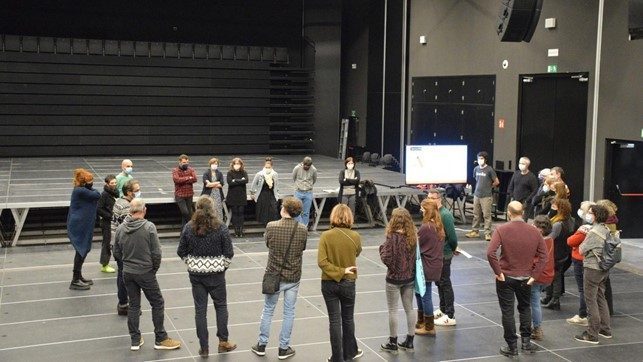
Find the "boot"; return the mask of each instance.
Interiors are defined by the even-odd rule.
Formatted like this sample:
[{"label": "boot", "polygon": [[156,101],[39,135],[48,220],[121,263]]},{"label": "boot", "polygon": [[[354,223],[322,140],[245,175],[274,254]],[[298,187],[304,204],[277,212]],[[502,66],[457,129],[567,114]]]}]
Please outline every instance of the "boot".
[{"label": "boot", "polygon": [[425,315],[423,316],[424,322],[424,329],[416,329],[415,333],[418,335],[424,335],[435,336],[436,334],[434,323],[434,317],[431,313],[431,315]]},{"label": "boot", "polygon": [[235,226],[234,229],[234,236],[236,237],[240,237],[240,228],[237,226]]},{"label": "boot", "polygon": [[94,284],[92,279],[85,279],[82,275],[82,273],[79,278],[82,282],[88,285],[92,285]]},{"label": "boot", "polygon": [[521,337],[522,345],[521,344],[521,349],[523,353],[532,354],[536,352],[538,348],[537,346],[531,343],[530,338],[531,337]]},{"label": "boot", "polygon": [[414,336],[412,335],[407,335],[405,341],[401,343],[398,343],[399,350],[400,349],[405,350],[411,352],[414,350],[413,342],[414,338]]},{"label": "boot", "polygon": [[416,330],[425,328],[424,327],[424,322],[423,318],[424,316],[423,311],[419,310],[417,312],[417,321],[415,325]]},{"label": "boot", "polygon": [[554,310],[560,310],[560,302],[558,298],[553,298],[546,304],[542,306],[545,308],[546,308]]},{"label": "boot", "polygon": [[227,341],[219,340],[218,348],[218,352],[221,353],[229,352],[232,351],[237,348],[237,345],[229,341]]},{"label": "boot", "polygon": [[541,326],[533,328],[531,336],[531,339],[539,341],[543,340],[544,334],[542,328]]},{"label": "boot", "polygon": [[90,285],[83,282],[79,279],[75,280],[71,280],[73,281],[70,283],[69,289],[74,290],[88,290],[90,289]]},{"label": "boot", "polygon": [[244,230],[243,226],[240,226],[239,231],[239,236],[241,237],[245,237]]},{"label": "boot", "polygon": [[518,354],[517,345],[509,346],[510,345],[501,347],[500,348],[499,352],[503,355],[511,358],[517,356],[518,356]]},{"label": "boot", "polygon": [[388,343],[382,344],[380,347],[382,351],[389,352],[395,354],[397,354],[398,350],[397,337],[389,337],[389,339]]}]

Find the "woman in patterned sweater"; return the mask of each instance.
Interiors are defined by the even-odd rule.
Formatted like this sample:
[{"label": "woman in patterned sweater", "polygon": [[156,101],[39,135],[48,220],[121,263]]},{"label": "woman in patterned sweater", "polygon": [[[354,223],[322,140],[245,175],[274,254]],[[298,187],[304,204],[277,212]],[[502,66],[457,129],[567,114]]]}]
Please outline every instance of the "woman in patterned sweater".
[{"label": "woman in patterned sweater", "polygon": [[228,340],[228,313],[227,306],[225,272],[229,266],[234,253],[228,229],[215,215],[214,203],[209,196],[205,195],[199,198],[196,205],[196,210],[191,220],[182,231],[177,253],[186,263],[192,288],[195,307],[195,315],[196,329],[200,344],[199,355],[207,358],[209,351],[207,320],[207,312],[208,294],[213,300],[217,319],[218,353],[233,351],[237,346]]}]

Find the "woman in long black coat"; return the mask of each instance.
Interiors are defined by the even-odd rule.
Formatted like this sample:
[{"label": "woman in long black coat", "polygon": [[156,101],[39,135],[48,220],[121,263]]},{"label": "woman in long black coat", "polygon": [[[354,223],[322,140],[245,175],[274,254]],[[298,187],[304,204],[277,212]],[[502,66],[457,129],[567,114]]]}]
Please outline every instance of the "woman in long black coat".
[{"label": "woman in long black coat", "polygon": [[230,168],[227,174],[228,192],[226,203],[231,209],[231,223],[233,224],[235,231],[235,236],[239,237],[243,237],[244,209],[247,203],[247,196],[246,185],[248,182],[248,175],[244,168],[244,164],[241,158],[236,157],[230,162]]}]

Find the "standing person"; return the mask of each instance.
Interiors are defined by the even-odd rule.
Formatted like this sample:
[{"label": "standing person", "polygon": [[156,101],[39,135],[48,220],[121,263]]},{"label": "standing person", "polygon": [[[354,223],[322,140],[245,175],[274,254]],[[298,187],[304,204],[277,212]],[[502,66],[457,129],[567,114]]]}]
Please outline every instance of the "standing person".
[{"label": "standing person", "polygon": [[226,204],[231,210],[231,222],[234,227],[235,235],[237,237],[244,237],[244,210],[247,203],[247,194],[246,185],[248,182],[248,175],[244,168],[244,163],[242,159],[237,157],[232,159],[227,175],[228,189],[228,195],[226,199]]},{"label": "standing person", "polygon": [[[604,224],[610,229],[610,233],[614,235],[618,232],[617,223],[618,223],[618,219],[616,215],[618,208],[613,202],[607,199],[596,200],[596,204],[602,206],[606,208],[608,212],[608,218]],[[613,300],[612,294],[611,281],[609,275],[608,276],[605,283],[605,297],[609,308],[610,316],[614,315]]]},{"label": "standing person", "polygon": [[264,168],[255,174],[250,191],[256,202],[256,220],[265,226],[269,222],[274,221],[279,219],[278,201],[279,197],[278,190],[278,174],[273,168],[273,162],[271,157],[266,157],[264,161]]},{"label": "standing person", "polygon": [[536,192],[539,186],[538,179],[529,169],[530,161],[528,157],[521,157],[518,164],[519,170],[515,171],[509,183],[507,191],[508,194],[511,199],[521,202],[525,208],[532,194]]},{"label": "standing person", "polygon": [[329,330],[332,355],[328,360],[334,362],[344,361],[358,358],[363,355],[363,351],[358,348],[355,336],[354,311],[356,294],[355,285],[357,274],[356,259],[362,251],[361,238],[359,234],[351,229],[354,219],[349,207],[343,204],[333,206],[330,217],[331,229],[322,233],[320,237],[317,261],[322,272],[321,281],[321,290],[327,309],[329,321]]},{"label": "standing person", "polygon": [[440,308],[434,312],[434,324],[441,326],[456,326],[456,321],[454,315],[455,311],[454,306],[454,294],[451,279],[451,262],[454,255],[458,255],[457,246],[458,246],[453,215],[447,208],[442,205],[442,196],[439,190],[435,189],[429,189],[427,199],[434,201],[438,207],[445,234],[445,239],[443,251],[443,258],[442,269],[440,279],[436,284],[438,289]]},{"label": "standing person", "polygon": [[100,258],[101,272],[108,273],[113,273],[117,271],[108,264],[111,256],[111,226],[113,207],[119,194],[116,188],[117,183],[115,175],[109,175],[104,179],[105,183],[104,188],[97,205],[97,213],[100,219],[100,223],[102,232],[102,245]]},{"label": "standing person", "polygon": [[[414,264],[416,255],[417,231],[410,213],[404,208],[399,207],[394,209],[386,229],[386,240],[379,248],[380,259],[387,266],[386,281],[386,293],[389,321],[389,341],[381,346],[382,351],[396,352],[398,348],[411,351],[414,349],[413,342],[415,333],[414,324],[413,309],[415,269]],[[405,341],[398,344],[397,340],[398,320],[398,300],[400,296],[406,316],[407,328],[407,335]]]},{"label": "standing person", "polygon": [[121,164],[121,171],[116,177],[117,184],[116,185],[116,189],[119,193],[118,197],[123,197],[122,189],[126,182],[132,179],[133,165],[132,161],[128,159],[124,159]]},{"label": "standing person", "polygon": [[82,267],[85,259],[91,248],[96,217],[98,200],[100,199],[100,194],[97,190],[93,189],[93,175],[85,169],[79,168],[74,171],[74,188],[72,192],[66,225],[69,238],[75,250],[75,254],[73,268],[73,277],[69,288],[73,290],[89,290],[94,281],[82,277]]},{"label": "standing person", "polygon": [[303,207],[301,215],[298,217],[298,221],[308,227],[310,216],[310,210],[313,200],[313,187],[317,179],[317,171],[313,164],[311,157],[305,156],[303,161],[294,167],[292,175],[293,177],[295,191],[294,196],[301,201],[302,201]]},{"label": "standing person", "polygon": [[571,264],[571,250],[567,243],[567,239],[573,232],[574,224],[571,215],[571,205],[569,201],[564,199],[555,198],[552,203],[551,208],[556,211],[556,215],[551,219],[552,227],[550,236],[554,241],[555,274],[552,284],[546,288],[546,295],[542,302],[545,308],[556,310],[560,310],[560,299],[563,289],[564,274]]},{"label": "standing person", "polygon": [[534,220],[534,225],[540,232],[544,238],[545,246],[547,250],[547,261],[544,269],[540,277],[535,280],[531,287],[531,297],[532,327],[531,339],[541,341],[544,337],[544,333],[541,326],[542,320],[542,312],[540,300],[541,293],[544,287],[551,284],[554,278],[555,270],[554,243],[550,235],[552,228],[551,222],[545,215],[538,215]]},{"label": "standing person", "polygon": [[[538,230],[524,222],[522,204],[517,201],[511,201],[508,206],[508,216],[509,222],[498,227],[494,232],[487,250],[487,258],[496,278],[496,289],[502,316],[502,322],[505,340],[507,345],[500,348],[500,354],[510,357],[518,355],[516,329],[514,315],[514,302],[517,298],[520,323],[521,349],[526,353],[532,353],[538,348],[531,343],[531,315],[530,302],[531,286],[542,273],[545,267],[547,259],[547,250],[542,236]],[[499,248],[501,248],[500,258],[496,255]]]},{"label": "standing person", "polygon": [[280,272],[280,282],[279,291],[273,294],[266,294],[262,314],[258,342],[251,347],[251,351],[259,356],[264,356],[269,337],[271,322],[280,294],[284,294],[283,320],[279,340],[278,358],[282,360],[296,355],[290,344],[291,335],[295,316],[295,309],[301,276],[303,252],[306,248],[307,236],[307,230],[294,219],[301,213],[302,205],[300,201],[293,197],[286,197],[283,201],[280,213],[282,219],[268,223],[265,234],[266,244],[268,248],[268,259],[266,271],[272,273]]},{"label": "standing person", "polygon": [[584,257],[583,261],[584,273],[583,277],[584,287],[584,294],[589,318],[588,329],[580,335],[575,336],[576,340],[592,344],[599,344],[598,335],[608,339],[612,338],[609,309],[605,296],[605,288],[606,280],[609,275],[609,270],[602,270],[599,265],[599,259],[603,254],[603,246],[611,230],[605,224],[609,216],[608,210],[599,204],[590,206],[587,215],[587,220],[592,224],[592,228],[587,234],[584,241],[579,245],[579,251]]},{"label": "standing person", "polygon": [[356,200],[360,178],[359,170],[355,169],[354,157],[347,157],[344,162],[345,168],[339,172],[339,182],[340,186],[338,194],[338,202],[349,205],[352,213],[355,217]]},{"label": "standing person", "polygon": [[477,158],[478,166],[474,167],[473,176],[476,181],[474,193],[474,200],[473,221],[472,230],[464,235],[469,238],[475,238],[479,237],[479,232],[481,220],[484,216],[484,234],[487,241],[491,240],[492,208],[492,188],[498,186],[500,183],[495,171],[488,163],[488,156],[487,152],[483,151],[477,154]]},{"label": "standing person", "polygon": [[228,229],[217,216],[214,200],[206,195],[202,195],[196,203],[196,210],[191,220],[183,230],[181,234],[177,254],[187,265],[195,307],[195,320],[197,335],[200,344],[199,355],[205,358],[209,355],[209,336],[207,322],[208,295],[212,298],[216,314],[217,325],[218,349],[219,353],[229,352],[236,349],[237,345],[229,341],[227,298],[225,273],[229,266],[234,255],[233,248]]},{"label": "standing person", "polygon": [[574,234],[568,237],[567,244],[572,248],[572,263],[574,270],[574,274],[578,289],[579,301],[579,309],[578,314],[565,320],[569,323],[584,326],[588,326],[587,309],[584,296],[583,277],[584,270],[583,265],[583,256],[579,250],[579,246],[584,240],[591,227],[591,222],[588,222],[587,219],[589,208],[596,203],[588,201],[583,201],[577,211],[577,213],[580,219],[580,225]]},{"label": "standing person", "polygon": [[131,351],[138,351],[144,342],[139,329],[141,290],[143,291],[152,309],[152,320],[154,325],[155,339],[154,349],[166,350],[180,348],[181,343],[168,337],[164,327],[164,300],[156,278],[156,274],[161,265],[161,248],[156,228],[153,223],[145,219],[146,211],[145,202],[139,198],[135,198],[130,205],[130,213],[116,231],[114,253],[115,257],[123,261],[124,274],[124,280],[130,299],[127,325],[131,339]]},{"label": "standing person", "polygon": [[197,178],[195,170],[189,166],[189,158],[186,154],[181,154],[178,159],[178,166],[172,170],[172,175],[175,188],[174,193],[176,203],[180,211],[182,219],[181,231],[191,218],[193,211],[193,199],[194,195],[193,184],[197,182]]},{"label": "standing person", "polygon": [[528,219],[533,219],[536,214],[537,209],[539,209],[542,198],[545,192],[543,189],[545,185],[545,182],[550,173],[550,168],[546,168],[539,171],[538,176],[539,187],[532,194],[529,198],[527,209],[525,209],[525,221]]},{"label": "standing person", "polygon": [[544,181],[543,185],[535,196],[533,200],[534,204],[534,217],[537,215],[548,215],[551,209],[551,202],[556,196],[556,190],[555,185],[558,181],[552,176],[547,176]]},{"label": "standing person", "polygon": [[201,195],[206,195],[210,196],[214,204],[213,209],[217,218],[221,221],[223,221],[223,202],[224,198],[223,187],[225,183],[223,176],[220,170],[218,170],[219,162],[218,158],[211,158],[208,163],[210,168],[203,174],[203,187]]},{"label": "standing person", "polygon": [[431,283],[439,281],[441,276],[444,256],[444,248],[445,232],[439,210],[438,204],[433,200],[427,198],[422,201],[420,208],[422,215],[422,224],[418,232],[418,237],[423,268],[426,285],[426,291],[424,296],[420,296],[416,291],[416,297],[418,308],[418,319],[415,332],[418,335],[423,335],[436,336],[434,324],[434,313],[432,300]]},{"label": "standing person", "polygon": [[[111,226],[112,240],[115,240],[114,236],[118,227],[122,224],[130,212],[130,203],[135,198],[140,198],[141,194],[139,181],[132,179],[125,184],[122,189],[123,196],[116,200],[112,212],[112,219]],[[117,264],[117,276],[116,280],[117,288],[117,299],[118,297],[117,311],[118,315],[126,316],[128,313],[128,306],[129,306],[127,290],[123,278],[123,261],[114,254],[114,258]]]}]

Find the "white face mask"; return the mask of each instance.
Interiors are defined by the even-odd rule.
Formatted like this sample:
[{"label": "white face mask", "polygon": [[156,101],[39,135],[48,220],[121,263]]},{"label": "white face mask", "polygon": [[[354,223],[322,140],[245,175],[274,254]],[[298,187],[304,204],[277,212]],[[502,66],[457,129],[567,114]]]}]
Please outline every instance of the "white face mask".
[{"label": "white face mask", "polygon": [[346,166],[348,170],[353,170],[354,168],[354,164],[352,163],[348,163]]},{"label": "white face mask", "polygon": [[527,165],[521,164],[519,164],[519,169],[520,171],[524,171],[527,170]]},{"label": "white face mask", "polygon": [[267,168],[265,166],[263,170],[265,174],[271,174],[272,170],[272,168]]},{"label": "white face mask", "polygon": [[584,213],[582,209],[578,209],[577,211],[577,215],[580,216],[578,217],[584,220]]},{"label": "white face mask", "polygon": [[217,164],[213,164],[211,165],[210,166],[212,171],[214,171],[218,169],[218,165]]},{"label": "white face mask", "polygon": [[543,191],[545,192],[549,192],[550,188],[549,190],[549,186],[545,185],[543,187]]},{"label": "white face mask", "polygon": [[233,166],[233,169],[236,171],[240,170],[241,166],[237,164]]},{"label": "white face mask", "polygon": [[479,158],[477,161],[478,163],[481,167],[485,165],[485,159],[483,158]]},{"label": "white face mask", "polygon": [[593,224],[594,222],[594,216],[590,214],[585,214],[584,217],[585,221],[590,224]]},{"label": "white face mask", "polygon": [[141,196],[141,191],[136,192],[134,194],[134,198],[140,198]]}]

